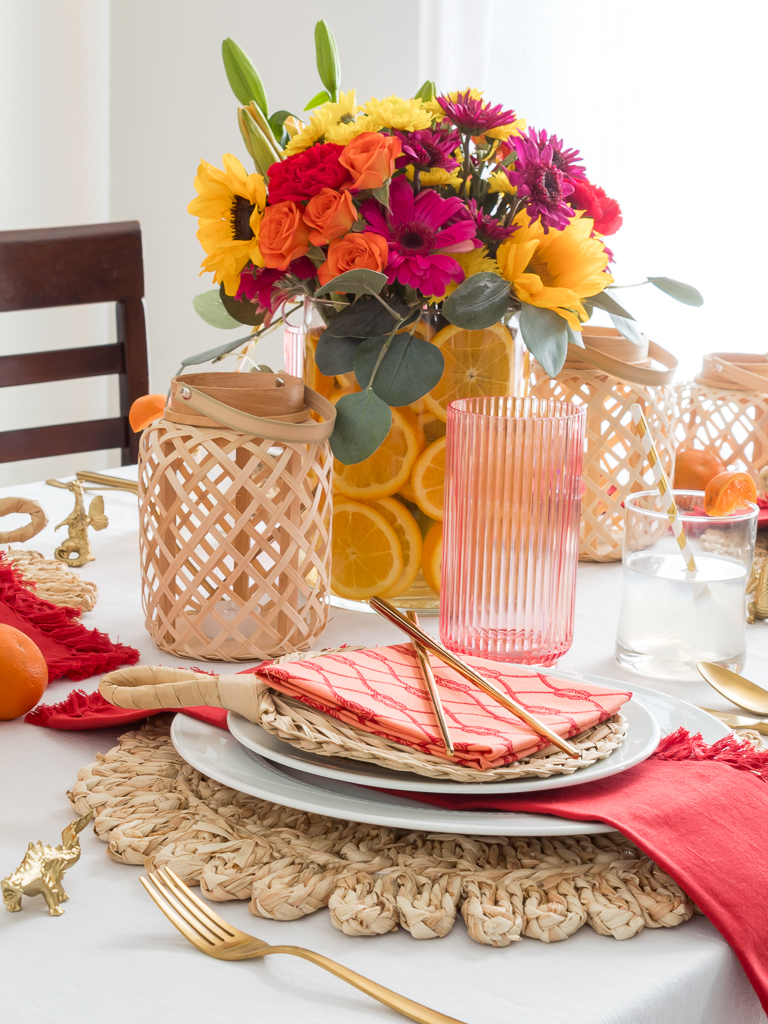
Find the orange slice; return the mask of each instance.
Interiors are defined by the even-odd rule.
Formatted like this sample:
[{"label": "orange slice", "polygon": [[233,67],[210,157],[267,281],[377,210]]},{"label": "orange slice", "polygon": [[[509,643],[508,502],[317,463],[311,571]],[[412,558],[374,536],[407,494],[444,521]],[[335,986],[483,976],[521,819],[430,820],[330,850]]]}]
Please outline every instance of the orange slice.
[{"label": "orange slice", "polygon": [[748,502],[756,503],[757,497],[756,485],[748,473],[727,471],[716,475],[706,485],[704,501],[704,509],[708,515],[720,517],[726,516],[739,509],[746,509]]},{"label": "orange slice", "polygon": [[676,452],[675,461],[674,484],[675,489],[692,490],[704,490],[711,479],[715,476],[726,471],[727,467],[715,449],[709,447],[704,449],[682,448]]},{"label": "orange slice", "polygon": [[435,520],[443,520],[446,437],[441,437],[426,448],[416,461],[410,481],[416,504],[426,515]]},{"label": "orange slice", "polygon": [[430,528],[424,540],[422,554],[422,569],[425,580],[431,589],[438,594],[440,590],[443,535],[443,522],[435,522]]},{"label": "orange slice", "polygon": [[413,516],[401,502],[390,496],[371,503],[371,506],[381,513],[395,532],[402,549],[404,565],[403,573],[394,586],[380,595],[386,598],[398,597],[412,587],[420,568],[422,549],[422,538],[418,524]]},{"label": "orange slice", "polygon": [[439,384],[423,399],[427,409],[440,420],[447,421],[447,405],[455,399],[489,395],[506,395],[510,393],[513,371],[513,347],[512,336],[507,328],[500,323],[484,330],[466,331],[452,325],[447,326],[436,335],[432,342],[443,352],[445,368]]},{"label": "orange slice", "polygon": [[407,410],[392,409],[392,425],[382,445],[370,457],[359,463],[347,466],[334,459],[334,488],[336,492],[350,498],[362,500],[376,500],[395,494],[409,478],[422,446],[421,436],[415,416]]},{"label": "orange slice", "polygon": [[162,417],[166,403],[166,396],[158,394],[148,394],[137,399],[132,403],[129,413],[129,422],[133,431],[137,433],[146,428],[151,422]]},{"label": "orange slice", "polygon": [[365,600],[391,590],[403,575],[404,567],[403,551],[395,531],[381,512],[370,506],[355,501],[341,500],[334,503],[332,549],[332,588],[340,597],[352,600]]}]

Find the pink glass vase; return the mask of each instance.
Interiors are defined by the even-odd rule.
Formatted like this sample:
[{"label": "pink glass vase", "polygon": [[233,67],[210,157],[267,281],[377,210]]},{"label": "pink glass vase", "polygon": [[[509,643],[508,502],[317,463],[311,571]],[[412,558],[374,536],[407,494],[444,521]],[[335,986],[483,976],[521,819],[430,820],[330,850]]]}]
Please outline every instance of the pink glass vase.
[{"label": "pink glass vase", "polygon": [[572,404],[536,398],[484,397],[453,401],[448,408],[444,530],[441,574],[440,637],[452,651],[525,664],[551,665],[571,647],[578,552],[585,409]]}]

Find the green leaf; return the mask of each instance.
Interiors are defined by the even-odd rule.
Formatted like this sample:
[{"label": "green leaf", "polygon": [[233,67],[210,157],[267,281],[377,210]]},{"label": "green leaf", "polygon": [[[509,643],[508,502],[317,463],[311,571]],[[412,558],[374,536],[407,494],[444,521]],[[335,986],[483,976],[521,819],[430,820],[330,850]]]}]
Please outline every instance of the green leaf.
[{"label": "green leaf", "polygon": [[292,115],[291,112],[284,110],[280,110],[271,115],[268,120],[269,125],[276,139],[280,139],[283,133],[283,128],[285,120]]},{"label": "green leaf", "polygon": [[331,100],[331,98],[328,92],[324,90],[320,90],[305,106],[303,110],[307,111],[313,109],[318,106]]},{"label": "green leaf", "polygon": [[[404,331],[394,336],[376,371],[372,386],[375,393],[390,406],[404,406],[416,401],[435,387],[443,374],[444,360],[442,353],[436,346]],[[367,387],[383,345],[386,339],[370,338],[360,342],[354,360],[354,370],[359,385],[363,388]]]},{"label": "green leaf", "polygon": [[235,95],[241,104],[247,106],[251,101],[255,101],[264,113],[268,115],[268,106],[266,94],[261,79],[252,63],[244,52],[230,37],[222,42],[222,56],[227,77],[230,85]]},{"label": "green leaf", "polygon": [[423,102],[429,102],[434,100],[436,93],[436,86],[434,81],[426,80],[415,94],[414,99],[420,100]]},{"label": "green leaf", "polygon": [[589,303],[590,305],[629,320],[635,319],[607,293],[604,291],[582,300],[584,304]]},{"label": "green leaf", "polygon": [[569,343],[581,348],[585,348],[583,337],[581,332],[574,330],[566,321],[566,327],[568,342]]},{"label": "green leaf", "polygon": [[[331,321],[325,331],[329,336],[361,338],[388,335],[395,326],[395,322],[386,308],[375,298],[361,298],[341,310]],[[412,311],[406,306],[396,300],[389,300],[388,305],[405,320],[409,314],[419,316],[419,310]]]},{"label": "green leaf", "polygon": [[554,377],[560,372],[565,361],[569,337],[567,322],[551,309],[540,308],[524,302],[520,314],[520,329],[526,346],[549,376]]},{"label": "green leaf", "polygon": [[702,296],[698,290],[691,286],[667,277],[649,277],[648,280],[656,287],[674,299],[684,304],[694,306],[702,306],[704,301]]},{"label": "green leaf", "polygon": [[320,79],[330,95],[331,100],[337,101],[341,76],[340,63],[335,39],[332,32],[324,20],[319,20],[315,27],[316,62]]},{"label": "green leaf", "polygon": [[215,360],[235,350],[242,345],[246,345],[255,339],[251,336],[237,339],[197,354],[185,358],[182,362],[177,374],[182,374],[186,366],[198,365]]},{"label": "green leaf", "polygon": [[481,272],[465,280],[449,297],[443,305],[443,314],[449,322],[465,330],[477,330],[489,327],[500,320],[507,310],[509,299],[509,283],[499,276],[490,272]]},{"label": "green leaf", "polygon": [[[317,367],[323,375],[330,376],[352,372],[356,351],[361,343],[359,338],[345,337],[335,337],[324,331],[317,344],[315,355],[315,360]],[[378,340],[383,342],[385,337]]]},{"label": "green leaf", "polygon": [[387,180],[383,185],[378,188],[372,190],[372,196],[376,199],[388,210],[390,210],[389,194],[390,190],[390,180]]},{"label": "green leaf", "polygon": [[222,304],[227,312],[239,323],[254,326],[258,326],[263,323],[264,313],[260,308],[256,306],[251,302],[244,298],[238,301],[235,297],[227,295],[222,284],[219,292]]},{"label": "green leaf", "polygon": [[214,327],[227,330],[239,327],[241,322],[236,320],[228,313],[221,300],[219,288],[199,294],[193,298],[193,306],[196,312],[205,322]]},{"label": "green leaf", "polygon": [[391,426],[392,418],[391,408],[372,391],[364,391],[343,396],[336,404],[337,417],[330,443],[334,456],[343,464],[350,465],[362,462],[377,450],[386,437]]},{"label": "green leaf", "polygon": [[334,278],[315,292],[315,298],[333,292],[338,292],[358,294],[379,294],[387,282],[387,276],[369,269],[354,269],[346,272]]},{"label": "green leaf", "polygon": [[639,346],[645,347],[645,343],[635,322],[615,314],[611,314],[611,318],[617,330],[627,339]]}]

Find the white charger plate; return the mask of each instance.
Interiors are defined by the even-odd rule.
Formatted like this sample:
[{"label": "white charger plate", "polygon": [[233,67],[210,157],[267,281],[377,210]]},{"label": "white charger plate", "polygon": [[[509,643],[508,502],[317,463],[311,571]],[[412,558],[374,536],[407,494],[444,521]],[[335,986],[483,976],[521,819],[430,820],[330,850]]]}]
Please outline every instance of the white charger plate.
[{"label": "white charger plate", "polygon": [[442,779],[435,779],[410,772],[401,772],[366,762],[320,755],[297,748],[237,714],[230,712],[228,716],[229,729],[238,741],[248,749],[271,761],[309,774],[371,787],[415,792],[473,794],[534,792],[577,785],[619,773],[639,763],[651,755],[659,742],[661,731],[656,719],[638,694],[620,708],[628,723],[627,735],[621,745],[607,757],[570,774],[559,774],[541,778],[533,776],[499,781],[466,783]]},{"label": "white charger plate", "polygon": [[[274,763],[243,747],[233,736],[222,730],[179,713],[172,723],[171,738],[178,753],[195,768],[211,778],[242,792],[294,808],[338,818],[397,828],[485,836],[547,836],[607,833],[613,828],[600,822],[574,821],[549,815],[514,812],[455,811],[412,801],[405,797],[332,779],[324,779]],[[705,742],[710,743],[728,734],[730,730],[720,721],[697,708],[674,697],[630,684],[627,688],[640,698],[656,719],[664,736],[682,726],[692,733],[700,732]],[[616,687],[617,681],[589,675],[558,672],[558,677]]]}]

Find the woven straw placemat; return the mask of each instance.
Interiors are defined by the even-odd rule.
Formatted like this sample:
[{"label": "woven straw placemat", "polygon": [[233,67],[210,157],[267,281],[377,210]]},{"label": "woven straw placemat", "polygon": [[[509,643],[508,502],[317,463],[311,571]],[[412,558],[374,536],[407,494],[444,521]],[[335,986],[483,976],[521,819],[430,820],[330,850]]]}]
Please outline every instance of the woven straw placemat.
[{"label": "woven straw placemat", "polygon": [[95,606],[99,594],[96,585],[83,579],[59,561],[45,558],[41,553],[31,550],[10,548],[5,554],[6,558],[12,562],[26,580],[35,585],[35,592],[42,598],[54,604],[77,608],[85,612],[91,611]]},{"label": "woven straw placemat", "polygon": [[460,913],[473,940],[492,946],[506,946],[527,936],[547,943],[566,939],[587,923],[599,934],[625,940],[649,928],[673,927],[690,918],[695,909],[691,900],[657,865],[620,834],[547,838],[503,838],[410,832],[340,820],[287,808],[239,793],[202,775],[183,760],[169,740],[170,719],[161,715],[137,730],[122,735],[117,746],[82,769],[69,796],[80,814],[93,808],[96,832],[113,860],[152,869],[166,865],[212,900],[247,899],[255,917],[294,920],[328,906],[333,926],[352,936],[373,936],[403,928],[417,939],[446,936]]}]

